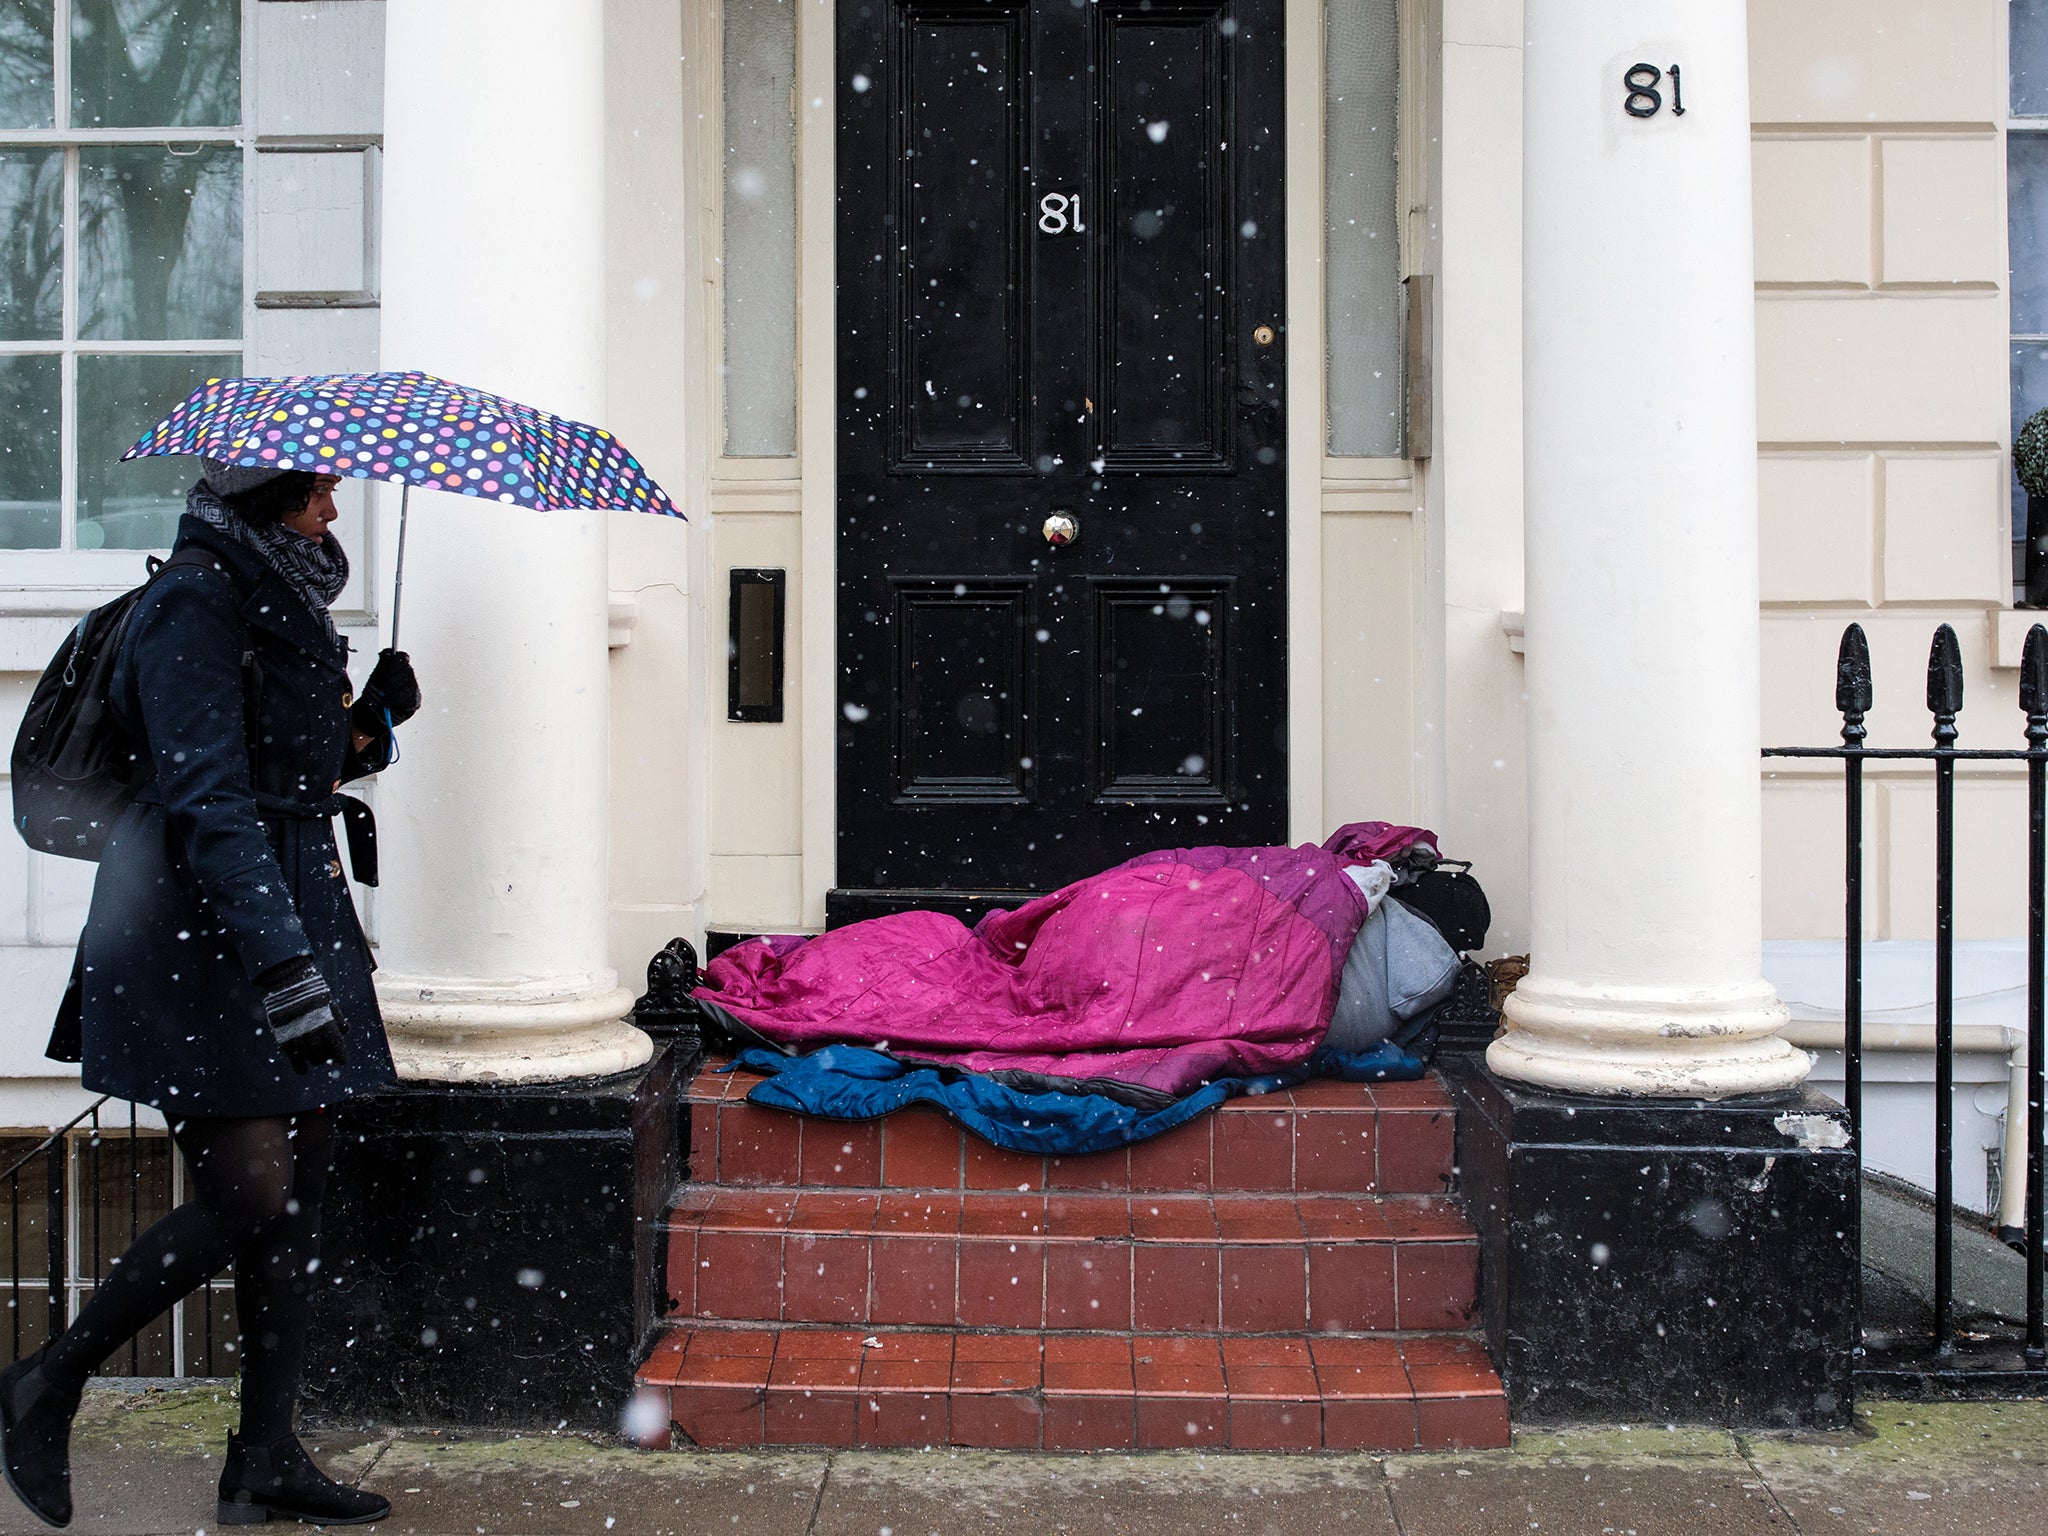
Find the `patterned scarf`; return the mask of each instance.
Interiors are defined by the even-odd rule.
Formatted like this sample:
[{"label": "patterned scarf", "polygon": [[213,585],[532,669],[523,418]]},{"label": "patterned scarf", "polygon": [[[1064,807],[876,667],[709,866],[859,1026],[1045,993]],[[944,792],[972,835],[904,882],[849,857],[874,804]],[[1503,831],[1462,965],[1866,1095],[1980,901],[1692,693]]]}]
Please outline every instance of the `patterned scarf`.
[{"label": "patterned scarf", "polygon": [[331,532],[315,542],[277,523],[258,526],[239,516],[201,480],[188,492],[187,512],[254,551],[296,592],[321,622],[331,642],[340,643],[329,609],[347,585],[350,569],[346,554]]}]

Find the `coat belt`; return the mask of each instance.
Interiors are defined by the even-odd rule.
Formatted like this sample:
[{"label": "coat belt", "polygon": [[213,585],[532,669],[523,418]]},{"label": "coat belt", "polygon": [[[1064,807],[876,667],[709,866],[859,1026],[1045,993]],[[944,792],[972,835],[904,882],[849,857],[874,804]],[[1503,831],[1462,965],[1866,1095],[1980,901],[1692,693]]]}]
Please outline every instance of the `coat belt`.
[{"label": "coat belt", "polygon": [[[337,792],[313,803],[259,792],[254,797],[259,815],[264,820],[326,821],[341,815],[354,879],[372,888],[379,883],[377,836],[374,815],[369,805],[358,797]],[[136,794],[137,803],[161,806],[165,803],[153,781]]]}]

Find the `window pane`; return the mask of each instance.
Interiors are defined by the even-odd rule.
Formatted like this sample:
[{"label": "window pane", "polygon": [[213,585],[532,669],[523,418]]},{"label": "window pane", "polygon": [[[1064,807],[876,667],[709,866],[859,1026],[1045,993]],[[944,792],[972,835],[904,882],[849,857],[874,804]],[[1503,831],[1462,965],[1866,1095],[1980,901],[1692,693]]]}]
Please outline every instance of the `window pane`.
[{"label": "window pane", "polygon": [[[14,1229],[19,1234],[19,1256],[15,1255],[12,1242],[0,1248],[0,1273],[29,1282],[46,1281],[48,1275],[47,1202],[49,1185],[47,1152],[33,1156],[43,1139],[39,1134],[14,1134],[0,1139],[0,1169],[21,1164],[18,1176],[19,1219]],[[45,1310],[43,1292],[21,1297],[22,1324],[40,1319]]]},{"label": "window pane", "polygon": [[54,126],[53,15],[51,0],[0,0],[0,128],[49,128]]},{"label": "window pane", "polygon": [[120,456],[189,393],[211,379],[240,373],[240,356],[226,355],[82,355],[78,361],[78,548],[169,548],[187,491],[200,474],[197,459],[179,456],[120,461]]},{"label": "window pane", "polygon": [[176,154],[158,147],[127,146],[81,150],[79,199],[80,335],[90,339],[160,339],[238,337],[241,333],[243,280],[241,151],[228,147]]},{"label": "window pane", "polygon": [[1398,106],[1398,0],[1330,0],[1327,16],[1326,89],[1326,258],[1328,326],[1327,399],[1329,452],[1342,455],[1398,455],[1403,448],[1403,290],[1401,285],[1397,164]]},{"label": "window pane", "polygon": [[723,270],[726,451],[735,456],[785,456],[795,453],[796,246],[794,85],[795,24],[793,0],[728,0],[724,14],[725,176]]},{"label": "window pane", "polygon": [[2010,0],[2010,110],[2016,115],[2048,114],[2048,0]]},{"label": "window pane", "polygon": [[235,126],[240,122],[240,0],[71,0],[72,127]]},{"label": "window pane", "polygon": [[0,418],[8,427],[0,436],[0,549],[54,548],[59,542],[61,483],[60,460],[60,395],[61,361],[57,356],[0,356]]},{"label": "window pane", "polygon": [[55,339],[62,334],[62,150],[0,150],[0,340]]},{"label": "window pane", "polygon": [[[180,1306],[187,1377],[232,1377],[238,1363],[238,1320],[232,1287],[215,1284],[188,1295]],[[210,1308],[212,1319],[209,1329],[207,1315]],[[116,1356],[117,1365],[125,1356]]]},{"label": "window pane", "polygon": [[2011,327],[2018,335],[2048,333],[2048,133],[2015,132],[2008,134],[2008,218],[2011,277]]},{"label": "window pane", "polygon": [[[2015,342],[2011,344],[2012,414],[2012,429],[2015,435],[2026,419],[2036,411],[2048,406],[2048,344],[2037,342]],[[2016,474],[2012,478],[2013,504],[2013,532],[2015,539],[2023,538],[2027,531],[2027,496],[2020,489]]]}]

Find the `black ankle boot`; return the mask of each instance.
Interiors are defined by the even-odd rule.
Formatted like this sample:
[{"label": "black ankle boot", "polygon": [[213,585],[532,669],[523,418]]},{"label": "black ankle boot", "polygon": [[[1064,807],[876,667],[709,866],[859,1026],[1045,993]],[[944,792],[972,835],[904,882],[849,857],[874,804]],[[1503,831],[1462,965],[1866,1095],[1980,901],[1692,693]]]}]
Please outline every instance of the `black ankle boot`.
[{"label": "black ankle boot", "polygon": [[72,1517],[68,1437],[81,1393],[51,1384],[40,1367],[48,1346],[0,1371],[0,1464],[9,1486],[35,1516],[49,1526],[67,1527]]},{"label": "black ankle boot", "polygon": [[369,1524],[386,1518],[391,1510],[390,1502],[381,1496],[338,1483],[316,1468],[295,1435],[266,1446],[250,1445],[237,1436],[230,1439],[219,1486],[218,1521],[222,1526],[262,1523],[272,1518],[293,1519],[324,1525]]}]

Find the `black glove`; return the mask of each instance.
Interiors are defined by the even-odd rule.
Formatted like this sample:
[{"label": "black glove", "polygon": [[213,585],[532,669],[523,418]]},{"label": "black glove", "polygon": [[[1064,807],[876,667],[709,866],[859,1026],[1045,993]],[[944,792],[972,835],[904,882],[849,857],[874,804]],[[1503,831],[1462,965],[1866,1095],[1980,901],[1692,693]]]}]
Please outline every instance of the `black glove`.
[{"label": "black glove", "polygon": [[304,1073],[319,1065],[341,1065],[347,1060],[342,1027],[333,1010],[329,985],[310,959],[302,956],[280,963],[254,978],[269,1024],[281,1051],[297,1072]]},{"label": "black glove", "polygon": [[351,711],[353,722],[364,731],[380,731],[385,728],[387,712],[391,726],[402,724],[416,714],[421,704],[421,694],[408,654],[388,648],[380,652],[378,660]]}]

